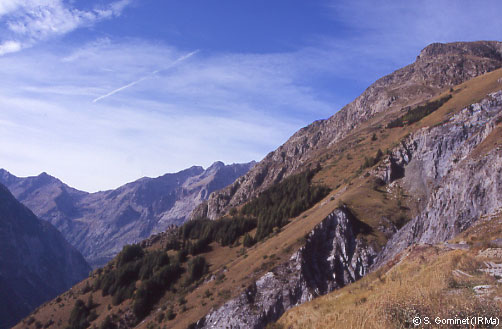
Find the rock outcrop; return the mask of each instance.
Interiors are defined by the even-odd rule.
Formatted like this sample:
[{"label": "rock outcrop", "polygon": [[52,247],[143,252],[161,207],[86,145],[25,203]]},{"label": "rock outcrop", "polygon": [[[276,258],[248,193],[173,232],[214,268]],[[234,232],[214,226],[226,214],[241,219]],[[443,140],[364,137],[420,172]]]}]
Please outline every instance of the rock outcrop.
[{"label": "rock outcrop", "polygon": [[367,233],[370,228],[356,219],[347,208],[341,207],[333,212],[319,224],[307,235],[305,245],[291,257],[289,261],[276,267],[250,286],[239,296],[211,312],[197,323],[197,328],[263,328],[269,323],[276,320],[288,309],[339,288],[364,276],[373,262],[376,252],[374,248],[358,237],[358,233]]},{"label": "rock outcrop", "polygon": [[474,104],[464,109],[439,126],[422,129],[406,138],[401,144],[374,174],[389,183],[394,180],[411,194],[423,200],[420,213],[393,236],[378,258],[378,265],[382,264],[413,243],[433,243],[444,242],[469,227],[482,216],[494,213],[502,207],[502,146],[484,145],[491,134],[499,134],[500,130],[495,130],[502,120],[502,90],[490,95],[479,103]]},{"label": "rock outcrop", "polygon": [[41,304],[66,290],[87,276],[91,269],[80,253],[65,240],[58,230],[46,221],[38,219],[31,211],[16,200],[4,185],[0,185],[0,328],[9,328]]},{"label": "rock outcrop", "polygon": [[245,175],[226,188],[211,195],[206,203],[201,204],[196,211],[198,215],[205,214],[210,218],[215,219],[226,213],[232,208],[243,203],[289,175],[303,168],[321,152],[325,152],[329,147],[342,139],[356,126],[383,111],[390,112],[399,110],[404,104],[411,104],[431,97],[444,88],[453,86],[490,71],[502,67],[502,42],[461,42],[445,44],[436,43],[424,48],[414,63],[378,80],[368,88],[356,99],[327,120],[319,120],[298,131],[284,144],[267,156]]},{"label": "rock outcrop", "polygon": [[255,163],[225,165],[221,162],[217,162],[205,170],[201,167],[195,166],[177,173],[164,175],[157,178],[143,178],[113,190],[94,193],[87,193],[71,188],[57,179],[44,173],[36,177],[20,178],[13,176],[4,170],[0,170],[0,183],[4,183],[20,201],[33,211],[37,216],[50,222],[62,233],[69,242],[79,250],[93,267],[102,266],[121,250],[124,245],[140,241],[173,225],[182,224],[195,207],[207,198],[211,192],[223,188],[248,171]]}]

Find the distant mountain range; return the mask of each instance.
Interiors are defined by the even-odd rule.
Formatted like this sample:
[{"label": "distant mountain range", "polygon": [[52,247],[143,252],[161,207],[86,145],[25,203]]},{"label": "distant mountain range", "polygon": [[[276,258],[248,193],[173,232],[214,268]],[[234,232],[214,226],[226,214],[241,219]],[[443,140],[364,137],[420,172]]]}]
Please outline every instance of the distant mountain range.
[{"label": "distant mountain range", "polygon": [[98,267],[104,264],[120,251],[124,245],[140,241],[155,233],[162,232],[171,226],[183,223],[195,207],[207,198],[211,192],[225,187],[247,172],[254,166],[255,162],[227,165],[221,162],[216,162],[207,169],[197,166],[172,174],[168,174],[155,178],[142,178],[113,190],[90,193],[77,190],[68,186],[56,178],[44,173],[37,176],[23,178],[17,177],[0,168],[0,183],[5,184],[15,197],[41,218],[47,220],[59,230],[71,245],[76,247],[93,267]]},{"label": "distant mountain range", "polygon": [[79,252],[66,241],[59,231],[46,221],[38,219],[31,211],[16,200],[4,185],[0,185],[0,328],[9,328],[39,305],[66,290],[87,276],[91,269]]}]

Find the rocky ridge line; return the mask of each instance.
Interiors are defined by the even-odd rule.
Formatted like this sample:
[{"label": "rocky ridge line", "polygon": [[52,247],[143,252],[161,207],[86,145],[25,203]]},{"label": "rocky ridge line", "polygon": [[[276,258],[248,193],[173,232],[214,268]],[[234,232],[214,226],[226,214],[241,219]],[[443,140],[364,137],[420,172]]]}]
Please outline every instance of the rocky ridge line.
[{"label": "rocky ridge line", "polygon": [[327,120],[319,120],[298,131],[284,144],[269,154],[251,170],[228,187],[210,195],[208,201],[202,204],[192,213],[191,218],[204,217],[215,219],[228,212],[231,208],[242,204],[277,182],[301,169],[321,151],[325,151],[344,137],[354,128],[383,111],[398,111],[401,106],[430,98],[438,93],[444,88],[459,84],[475,77],[502,67],[502,42],[482,41],[480,42],[461,42],[445,44],[435,43],[423,49],[415,62],[378,80],[353,101]]}]

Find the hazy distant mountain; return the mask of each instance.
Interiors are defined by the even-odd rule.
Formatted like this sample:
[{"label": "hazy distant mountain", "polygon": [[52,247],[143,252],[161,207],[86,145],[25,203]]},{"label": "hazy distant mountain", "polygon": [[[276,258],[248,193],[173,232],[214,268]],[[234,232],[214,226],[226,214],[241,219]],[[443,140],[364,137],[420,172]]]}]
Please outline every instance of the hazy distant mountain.
[{"label": "hazy distant mountain", "polygon": [[0,184],[0,328],[9,328],[39,305],[66,290],[79,281],[86,277],[91,269],[79,252],[66,241],[58,230],[46,221],[38,219],[31,211],[16,200],[6,187]]},{"label": "hazy distant mountain", "polygon": [[208,197],[210,193],[231,184],[234,180],[248,171],[255,163],[225,165],[221,162],[216,162],[206,170],[198,165],[179,172],[154,178],[143,178],[113,190],[94,193],[87,193],[71,188],[56,178],[44,173],[34,177],[19,178],[0,168],[0,182],[8,187],[15,197],[41,218],[50,222],[59,229],[68,241],[80,251],[92,266],[99,266],[104,264],[122,249],[123,245],[141,240],[153,234],[166,230],[170,225],[183,223],[194,208]]}]

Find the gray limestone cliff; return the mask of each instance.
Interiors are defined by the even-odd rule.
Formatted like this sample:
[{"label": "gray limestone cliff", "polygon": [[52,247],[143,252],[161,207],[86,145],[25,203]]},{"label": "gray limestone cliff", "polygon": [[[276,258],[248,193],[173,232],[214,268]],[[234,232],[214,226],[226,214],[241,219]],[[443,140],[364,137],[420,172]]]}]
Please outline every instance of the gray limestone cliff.
[{"label": "gray limestone cliff", "polygon": [[31,211],[16,200],[4,185],[0,185],[0,328],[9,328],[41,304],[68,289],[76,283],[88,276],[91,269],[79,252],[66,241],[58,230],[46,221],[38,219]]},{"label": "gray limestone cliff", "polygon": [[366,243],[364,239],[359,237],[359,233],[367,233],[371,229],[356,219],[347,208],[343,207],[334,211],[319,224],[307,235],[305,245],[292,256],[289,261],[276,267],[247,288],[241,295],[211,312],[197,323],[197,328],[251,328],[255,329],[263,328],[269,323],[276,320],[288,309],[353,282],[366,274],[376,254],[374,248]]},{"label": "gray limestone cliff", "polygon": [[399,184],[412,195],[420,198],[421,210],[418,214],[391,238],[378,258],[378,265],[382,264],[413,243],[433,243],[444,242],[469,227],[482,216],[492,214],[502,207],[502,146],[484,145],[491,134],[497,134],[496,128],[502,121],[502,90],[490,95],[481,101],[464,109],[439,126],[422,129],[406,138],[402,143],[382,165],[375,170],[374,174],[390,184]]},{"label": "gray limestone cliff", "polygon": [[181,225],[194,208],[208,197],[210,193],[231,184],[234,180],[248,171],[255,163],[225,165],[221,162],[216,162],[205,170],[201,167],[195,166],[177,173],[164,175],[156,178],[143,178],[113,190],[93,193],[82,192],[68,186],[57,179],[44,173],[35,177],[20,178],[12,175],[4,170],[0,170],[0,183],[4,183],[19,200],[34,212],[37,216],[50,222],[62,233],[69,242],[79,250],[93,267],[103,265],[121,250],[124,245],[141,241],[153,234],[161,232],[173,225]]},{"label": "gray limestone cliff", "polygon": [[206,203],[201,204],[192,217],[206,215],[210,218],[215,219],[226,213],[231,208],[241,204],[260,193],[273,184],[301,169],[322,152],[346,136],[354,127],[380,113],[399,110],[404,104],[412,104],[431,97],[439,93],[443,88],[453,86],[485,73],[502,67],[502,42],[481,41],[479,42],[462,42],[443,44],[438,43],[430,45],[422,51],[415,62],[378,80],[368,88],[357,98],[327,120],[319,120],[298,131],[284,144],[267,156],[245,175],[226,188],[211,195]]}]

